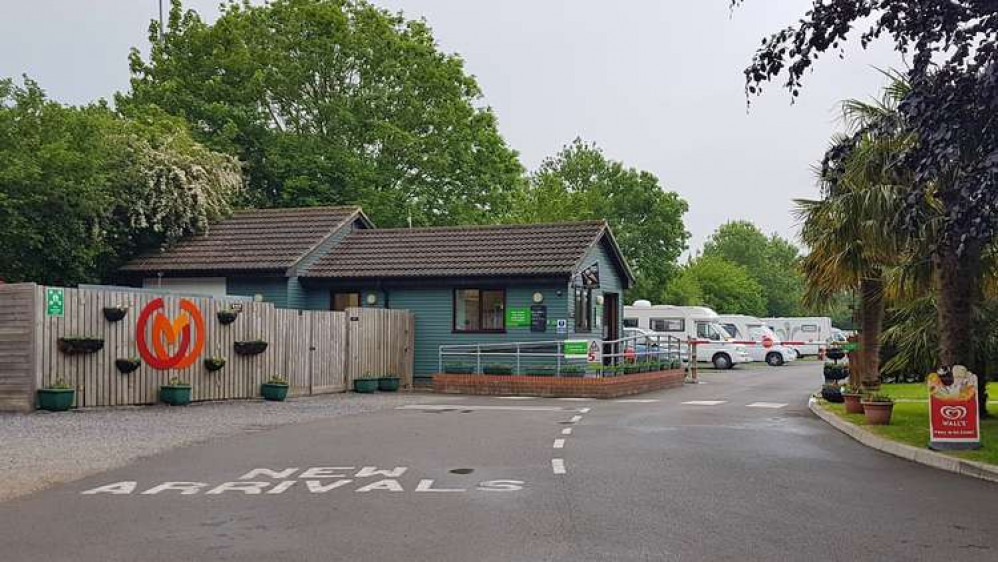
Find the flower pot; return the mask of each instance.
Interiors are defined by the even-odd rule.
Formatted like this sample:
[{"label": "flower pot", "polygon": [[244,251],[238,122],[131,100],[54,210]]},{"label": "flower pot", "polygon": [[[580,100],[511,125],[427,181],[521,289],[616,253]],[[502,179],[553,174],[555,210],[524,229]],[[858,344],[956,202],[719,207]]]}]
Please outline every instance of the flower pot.
[{"label": "flower pot", "polygon": [[160,399],[165,403],[172,406],[181,406],[189,404],[191,400],[191,386],[186,386],[164,385],[160,387]]},{"label": "flower pot", "polygon": [[115,365],[119,372],[126,374],[132,373],[142,365],[141,360],[123,358],[115,359]]},{"label": "flower pot", "polygon": [[244,355],[254,355],[262,353],[268,348],[268,342],[262,341],[236,341],[234,344],[234,349],[237,354]]},{"label": "flower pot", "polygon": [[836,388],[824,387],[826,388],[822,388],[821,393],[822,398],[831,403],[842,403],[844,399],[840,389]]},{"label": "flower pot", "polygon": [[111,322],[115,322],[119,321],[124,318],[127,313],[128,309],[127,307],[104,307],[102,310],[104,316],[107,321]]},{"label": "flower pot", "polygon": [[863,401],[862,405],[865,415],[867,425],[888,425],[892,416],[893,402],[875,402]]},{"label": "flower pot", "polygon": [[65,411],[70,409],[74,399],[75,389],[41,389],[37,392],[39,408],[48,411]]},{"label": "flower pot", "polygon": [[289,384],[267,383],[263,383],[261,386],[261,393],[264,399],[270,401],[284,401],[287,396],[289,388]]},{"label": "flower pot", "polygon": [[400,379],[397,377],[383,377],[378,380],[378,390],[383,391],[391,392],[398,391],[400,387]]},{"label": "flower pot", "polygon": [[861,402],[862,395],[857,393],[842,393],[843,399],[844,399],[845,409],[847,413],[856,414],[860,414],[864,412],[864,408]]},{"label": "flower pot", "polygon": [[379,388],[379,379],[356,379],[353,381],[354,391],[360,393],[373,393]]}]

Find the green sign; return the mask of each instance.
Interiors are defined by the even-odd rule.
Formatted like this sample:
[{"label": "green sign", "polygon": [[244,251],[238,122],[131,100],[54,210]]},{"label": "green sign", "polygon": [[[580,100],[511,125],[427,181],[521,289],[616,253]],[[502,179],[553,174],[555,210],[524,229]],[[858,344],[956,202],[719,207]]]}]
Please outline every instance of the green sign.
[{"label": "green sign", "polygon": [[64,290],[60,288],[47,288],[46,293],[46,311],[48,316],[64,316],[64,305],[65,299],[64,294]]},{"label": "green sign", "polygon": [[508,308],[506,311],[506,321],[507,327],[527,327],[531,325],[531,312],[529,308]]},{"label": "green sign", "polygon": [[588,355],[589,345],[589,341],[585,340],[566,340],[563,344],[563,353],[566,358],[586,358]]}]

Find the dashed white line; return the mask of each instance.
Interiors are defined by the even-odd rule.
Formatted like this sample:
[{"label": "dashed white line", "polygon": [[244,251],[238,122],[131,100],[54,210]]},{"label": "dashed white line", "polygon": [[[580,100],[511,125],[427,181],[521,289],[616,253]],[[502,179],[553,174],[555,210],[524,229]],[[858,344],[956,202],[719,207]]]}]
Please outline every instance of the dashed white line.
[{"label": "dashed white line", "polygon": [[777,409],[782,408],[788,405],[787,403],[758,402],[746,405],[750,408],[762,408]]},{"label": "dashed white line", "polygon": [[591,411],[591,408],[582,408],[578,410],[581,413],[587,413]]},{"label": "dashed white line", "polygon": [[561,434],[564,435],[571,435],[573,430],[571,429],[573,428],[564,428],[566,429],[562,429]]},{"label": "dashed white line", "polygon": [[638,403],[642,404],[647,403],[656,403],[661,400],[655,399],[620,399],[613,402],[622,403]]},{"label": "dashed white line", "polygon": [[541,411],[564,412],[572,412],[579,411],[572,408],[551,406],[491,406],[483,405],[479,406],[467,405],[443,405],[439,404],[419,405],[410,404],[396,407],[399,410],[453,410],[457,411],[462,410],[483,410],[506,411]]},{"label": "dashed white line", "polygon": [[572,417],[571,417],[569,421],[571,423],[575,423],[579,422],[582,418],[582,416],[580,415],[576,415]]},{"label": "dashed white line", "polygon": [[724,404],[728,401],[720,400],[700,400],[698,401],[692,401],[682,402],[682,405],[709,406],[714,406]]},{"label": "dashed white line", "polygon": [[563,459],[559,458],[556,458],[551,461],[553,473],[556,474],[566,474],[566,469],[565,464]]},{"label": "dashed white line", "polygon": [[560,449],[564,448],[565,442],[566,440],[563,438],[559,438],[554,440],[553,444],[553,448],[556,449]]},{"label": "dashed white line", "polygon": [[499,399],[510,400],[533,400],[538,398],[533,396],[500,396]]},{"label": "dashed white line", "polygon": [[572,397],[565,397],[563,398],[556,398],[556,400],[563,401],[586,402],[590,402],[594,400],[590,398]]}]

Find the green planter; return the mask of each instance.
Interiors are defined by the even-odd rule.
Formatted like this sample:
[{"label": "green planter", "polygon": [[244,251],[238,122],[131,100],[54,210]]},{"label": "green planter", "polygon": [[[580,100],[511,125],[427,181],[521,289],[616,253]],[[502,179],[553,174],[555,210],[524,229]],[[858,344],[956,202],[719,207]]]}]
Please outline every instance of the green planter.
[{"label": "green planter", "polygon": [[70,409],[74,399],[75,389],[41,389],[37,392],[39,408],[48,411],[65,411]]},{"label": "green planter", "polygon": [[378,390],[382,391],[393,392],[398,391],[400,387],[400,379],[397,377],[383,377],[378,380]]},{"label": "green planter", "polygon": [[372,393],[379,389],[379,379],[356,379],[353,381],[354,391],[360,393]]},{"label": "green planter", "polygon": [[264,399],[270,401],[284,401],[287,396],[289,388],[289,384],[262,383],[261,388],[261,393]]},{"label": "green planter", "polygon": [[169,385],[164,385],[160,387],[160,399],[165,403],[172,406],[181,406],[189,404],[191,400],[191,387],[186,385],[185,386]]}]

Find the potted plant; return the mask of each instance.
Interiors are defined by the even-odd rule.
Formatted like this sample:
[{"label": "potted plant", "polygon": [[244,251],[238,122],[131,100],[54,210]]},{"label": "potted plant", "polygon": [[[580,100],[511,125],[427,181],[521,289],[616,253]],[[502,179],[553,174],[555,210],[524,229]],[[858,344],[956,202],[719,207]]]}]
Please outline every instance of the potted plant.
[{"label": "potted plant", "polygon": [[230,324],[235,321],[238,315],[238,312],[230,308],[228,309],[222,309],[216,312],[216,316],[220,324],[225,325]]},{"label": "potted plant", "polygon": [[353,381],[354,391],[360,393],[373,393],[378,389],[379,383],[378,378],[370,373],[365,373]]},{"label": "potted plant", "polygon": [[39,408],[49,411],[65,411],[69,409],[74,401],[75,393],[75,389],[60,378],[50,385],[37,391]]},{"label": "potted plant", "polygon": [[135,357],[131,358],[119,358],[115,360],[115,365],[119,372],[126,374],[132,373],[140,367],[142,363],[140,358]]},{"label": "potted plant", "polygon": [[476,368],[474,364],[469,364],[459,363],[457,364],[450,364],[444,365],[444,374],[474,374]]},{"label": "potted plant", "polygon": [[842,393],[841,389],[837,384],[831,383],[827,383],[822,386],[821,394],[822,398],[831,403],[842,403],[844,399]]},{"label": "potted plant", "polygon": [[58,349],[63,353],[69,355],[95,353],[104,347],[104,340],[99,338],[77,337],[62,337],[57,340]]},{"label": "potted plant", "polygon": [[215,372],[221,370],[226,364],[226,359],[223,357],[208,357],[203,360],[203,363],[206,369],[210,372]]},{"label": "potted plant", "polygon": [[177,377],[172,377],[167,384],[160,387],[160,399],[165,403],[172,406],[180,406],[189,404],[191,400],[191,385]]},{"label": "potted plant", "polygon": [[394,392],[399,390],[400,386],[400,377],[396,375],[391,374],[380,377],[378,380],[378,391]]},{"label": "potted plant", "polygon": [[841,393],[844,400],[846,413],[859,414],[864,412],[863,406],[861,402],[863,395],[860,389],[846,385],[842,389]]},{"label": "potted plant", "polygon": [[891,418],[894,404],[894,400],[889,396],[881,394],[873,394],[864,398],[861,403],[865,416],[867,425],[889,425]]},{"label": "potted plant", "polygon": [[823,370],[823,376],[826,381],[838,381],[849,377],[849,369],[847,365],[842,365],[831,363],[825,363]]},{"label": "potted plant", "polygon": [[261,393],[264,399],[270,401],[284,401],[287,396],[289,388],[289,383],[285,378],[279,375],[275,375],[261,385]]},{"label": "potted plant", "polygon": [[234,348],[237,354],[244,355],[254,355],[262,353],[268,348],[268,342],[261,340],[250,340],[248,341],[238,341],[234,342]]},{"label": "potted plant", "polygon": [[504,364],[492,364],[483,366],[483,373],[487,375],[513,375],[513,369],[512,365]]},{"label": "potted plant", "polygon": [[125,317],[128,311],[128,307],[123,305],[119,305],[115,306],[111,306],[103,307],[102,311],[105,319],[111,322],[115,322],[119,321]]}]

